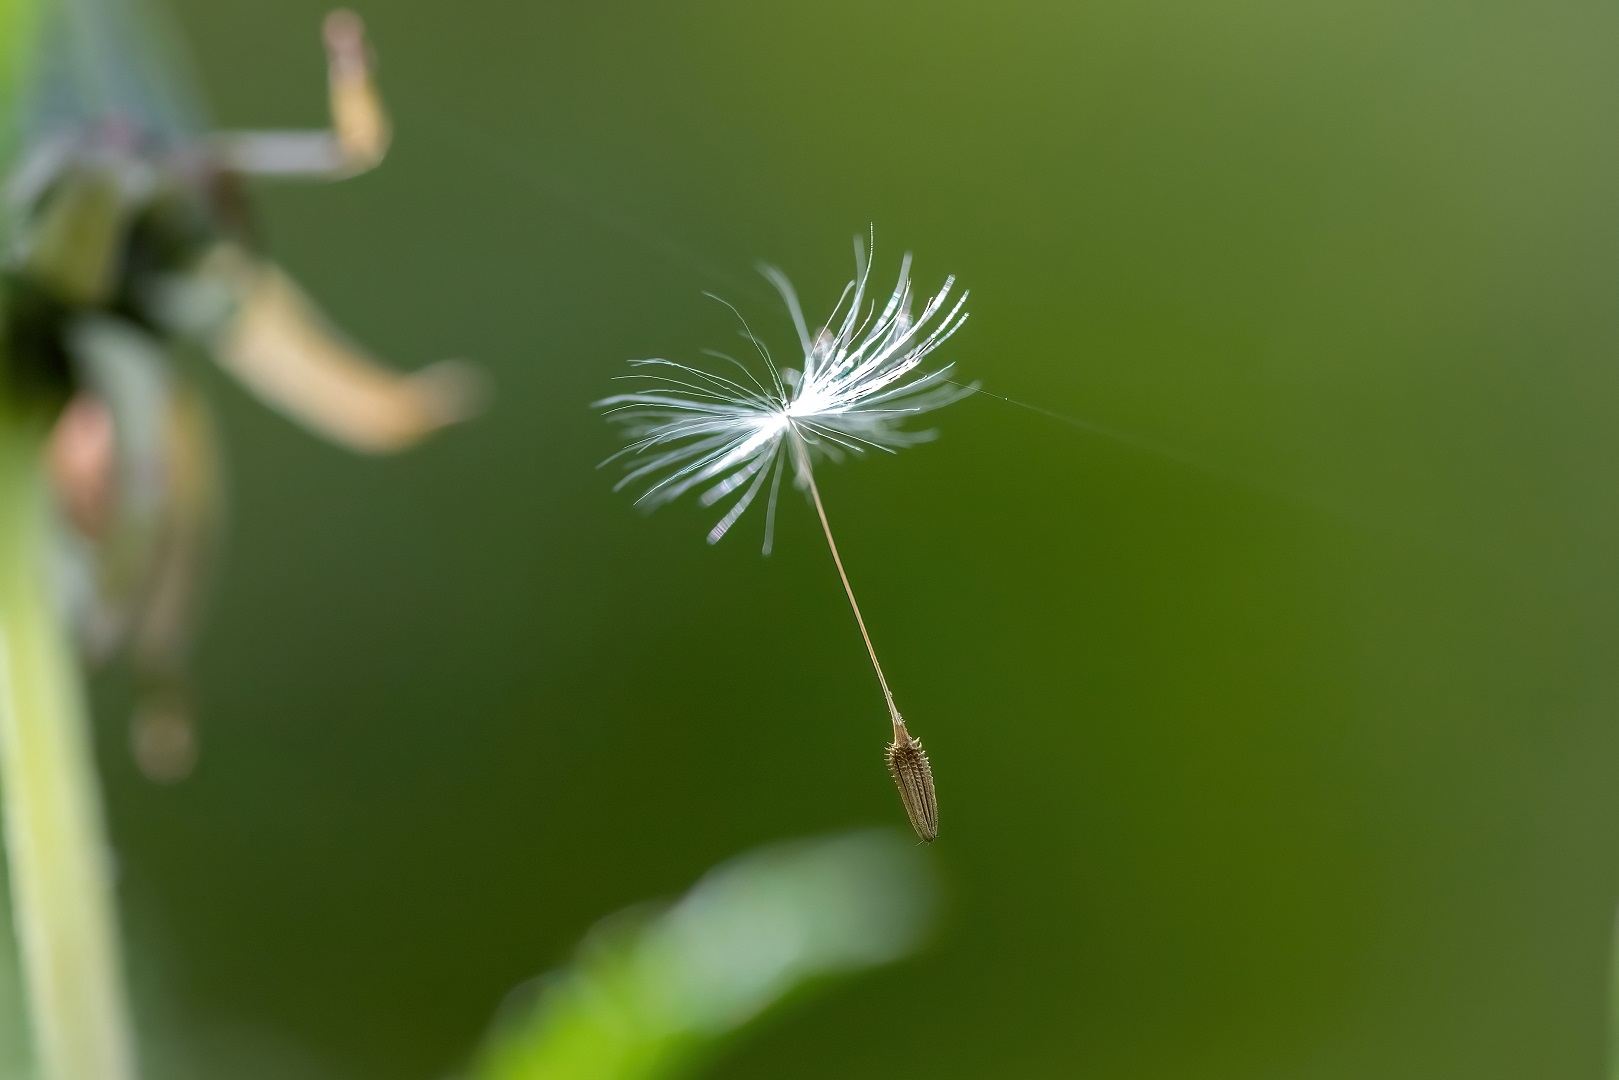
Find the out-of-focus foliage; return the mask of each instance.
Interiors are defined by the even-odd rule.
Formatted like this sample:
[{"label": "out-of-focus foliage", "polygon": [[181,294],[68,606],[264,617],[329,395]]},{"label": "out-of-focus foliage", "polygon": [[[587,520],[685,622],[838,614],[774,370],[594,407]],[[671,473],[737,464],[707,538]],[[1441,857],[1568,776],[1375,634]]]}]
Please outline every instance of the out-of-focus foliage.
[{"label": "out-of-focus foliage", "polygon": [[932,918],[934,889],[929,866],[916,845],[882,831],[774,846],[738,858],[713,870],[673,906],[655,914],[635,908],[604,921],[587,939],[570,969],[546,977],[533,1003],[517,1009],[499,1028],[475,1074],[478,1080],[647,1080],[679,1074],[721,1040],[807,981],[898,960],[916,946]]},{"label": "out-of-focus foliage", "polygon": [[5,107],[0,108],[0,161],[9,162],[15,151],[15,141],[18,135],[20,114],[17,104],[20,100],[24,81],[34,64],[35,58],[33,54],[39,18],[38,3],[34,0],[4,0],[0,5],[0,92]]}]

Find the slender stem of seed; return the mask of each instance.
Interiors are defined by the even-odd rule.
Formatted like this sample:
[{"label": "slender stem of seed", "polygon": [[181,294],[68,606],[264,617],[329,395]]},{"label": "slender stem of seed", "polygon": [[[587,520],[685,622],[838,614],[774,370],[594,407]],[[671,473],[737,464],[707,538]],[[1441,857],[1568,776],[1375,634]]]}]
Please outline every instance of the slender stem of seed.
[{"label": "slender stem of seed", "polygon": [[23,963],[39,1076],[45,1080],[132,1080],[135,1074],[134,1044],[125,992],[107,840],[82,684],[50,584],[47,499],[41,459],[42,426],[0,414],[0,787],[12,912]]},{"label": "slender stem of seed", "polygon": [[801,471],[805,478],[832,556],[884,695],[891,718],[896,742],[908,737],[905,723],[896,706],[839,554],[802,440],[795,432],[791,438]]}]

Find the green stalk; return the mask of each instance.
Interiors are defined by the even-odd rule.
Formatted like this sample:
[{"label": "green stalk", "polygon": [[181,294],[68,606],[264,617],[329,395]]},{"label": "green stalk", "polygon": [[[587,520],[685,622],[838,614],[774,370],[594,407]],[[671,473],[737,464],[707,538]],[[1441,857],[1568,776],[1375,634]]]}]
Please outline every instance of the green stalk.
[{"label": "green stalk", "polygon": [[0,413],[0,797],[16,927],[41,1080],[133,1080],[135,1069],[101,802],[80,675],[50,587],[48,495],[42,466],[44,427]]},{"label": "green stalk", "polygon": [[1610,1080],[1619,1080],[1619,919],[1610,928],[1612,935],[1609,944],[1608,1029],[1608,1063],[1607,1074]]}]

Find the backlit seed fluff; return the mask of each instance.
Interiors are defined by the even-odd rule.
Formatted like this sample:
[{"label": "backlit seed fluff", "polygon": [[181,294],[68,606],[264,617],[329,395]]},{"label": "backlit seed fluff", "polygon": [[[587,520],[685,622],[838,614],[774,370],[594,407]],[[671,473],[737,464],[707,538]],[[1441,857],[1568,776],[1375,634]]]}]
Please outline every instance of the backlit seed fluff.
[{"label": "backlit seed fluff", "polygon": [[807,486],[805,471],[811,459],[880,450],[890,452],[933,438],[933,431],[906,430],[904,422],[958,400],[976,389],[950,382],[953,364],[922,371],[923,361],[967,320],[965,290],[956,296],[953,276],[914,314],[909,254],[904,257],[895,287],[880,309],[866,297],[870,266],[863,249],[857,247],[857,272],[825,325],[812,334],[791,283],[779,269],[764,266],[763,272],[780,293],[796,328],[803,355],[801,369],[778,367],[751,330],[744,333],[764,364],[762,372],[722,353],[707,354],[719,364],[697,366],[659,358],[633,362],[645,371],[620,377],[637,384],[634,390],[595,402],[626,429],[630,444],[613,458],[628,459],[627,470],[614,489],[645,483],[637,503],[652,509],[694,490],[705,507],[735,498],[707,536],[711,544],[719,541],[770,482],[764,548],[770,550],[780,476],[790,463],[799,487]]}]

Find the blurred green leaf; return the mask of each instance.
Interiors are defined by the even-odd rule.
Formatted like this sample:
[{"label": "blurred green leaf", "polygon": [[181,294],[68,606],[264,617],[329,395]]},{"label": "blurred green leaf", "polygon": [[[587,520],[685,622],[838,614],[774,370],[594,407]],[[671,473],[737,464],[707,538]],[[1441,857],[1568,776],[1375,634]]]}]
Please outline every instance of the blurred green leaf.
[{"label": "blurred green leaf", "polygon": [[606,920],[586,939],[572,967],[547,977],[535,1002],[499,1026],[474,1074],[480,1080],[641,1080],[679,1075],[721,1040],[810,979],[859,970],[897,960],[915,948],[931,921],[935,888],[925,854],[913,844],[885,831],[778,845],[745,855],[713,870],[676,903],[661,912],[630,911]]}]

